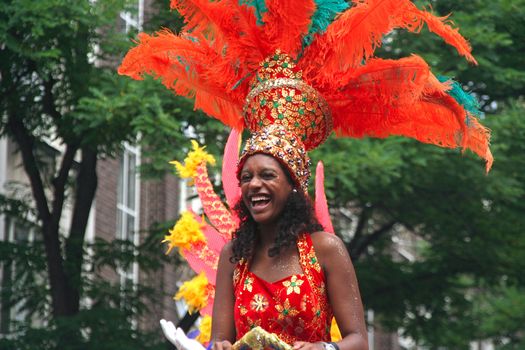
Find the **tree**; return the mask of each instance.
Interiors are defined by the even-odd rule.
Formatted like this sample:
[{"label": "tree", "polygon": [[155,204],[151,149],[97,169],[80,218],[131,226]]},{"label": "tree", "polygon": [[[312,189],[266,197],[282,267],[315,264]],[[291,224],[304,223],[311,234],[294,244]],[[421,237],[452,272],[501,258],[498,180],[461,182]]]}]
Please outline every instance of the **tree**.
[{"label": "tree", "polygon": [[[25,306],[42,316],[48,314],[49,329],[27,330],[23,344],[30,344],[29,339],[42,339],[42,332],[49,332],[47,348],[72,346],[71,337],[86,345],[86,339],[96,340],[102,326],[111,326],[104,338],[112,339],[110,329],[118,329],[130,336],[125,339],[116,339],[115,344],[138,347],[128,321],[116,326],[111,320],[126,320],[141,304],[132,304],[128,310],[120,310],[109,297],[119,293],[105,293],[101,281],[95,283],[86,277],[86,262],[95,263],[95,268],[112,263],[104,260],[102,252],[118,254],[128,264],[138,256],[121,246],[126,242],[95,242],[95,255],[87,260],[85,235],[89,214],[97,188],[97,161],[102,157],[112,157],[118,153],[123,142],[142,142],[146,161],[144,172],[151,176],[165,172],[165,164],[182,153],[182,147],[173,146],[185,144],[191,118],[191,132],[195,137],[209,138],[212,152],[214,143],[221,142],[221,127],[207,125],[208,119],[192,110],[189,101],[175,97],[151,80],[138,84],[115,74],[115,58],[122,54],[130,44],[129,37],[115,27],[119,12],[130,7],[124,0],[81,1],[72,3],[61,0],[48,0],[36,2],[3,0],[0,11],[0,136],[11,137],[21,155],[23,168],[28,178],[36,219],[37,240],[33,245],[21,246],[2,244],[4,264],[9,258],[22,257],[37,259],[21,261],[19,265],[46,271],[43,282],[29,272],[25,275],[34,288],[22,295],[14,296],[25,300]],[[66,201],[72,202],[72,220],[67,232],[62,232],[60,225]],[[80,300],[88,296],[102,308],[82,310]],[[48,157],[49,142],[60,145],[61,153]],[[21,205],[16,199],[3,198],[2,202],[11,209]],[[156,265],[146,254],[145,264]],[[152,245],[150,240],[140,250]],[[63,331],[67,338],[56,336]]]}]

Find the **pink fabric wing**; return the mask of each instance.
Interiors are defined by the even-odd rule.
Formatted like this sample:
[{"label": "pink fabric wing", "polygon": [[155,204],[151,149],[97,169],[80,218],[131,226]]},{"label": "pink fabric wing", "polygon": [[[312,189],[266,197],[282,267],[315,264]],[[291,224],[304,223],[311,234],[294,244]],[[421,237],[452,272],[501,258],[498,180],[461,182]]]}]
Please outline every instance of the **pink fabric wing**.
[{"label": "pink fabric wing", "polygon": [[224,151],[222,171],[222,182],[228,206],[232,208],[235,206],[240,197],[240,189],[236,173],[237,164],[239,156],[240,136],[240,130],[232,129],[228,138]]},{"label": "pink fabric wing", "polygon": [[221,200],[215,192],[208,176],[206,165],[207,164],[203,163],[197,167],[197,176],[195,176],[194,181],[195,185],[205,213],[210,222],[217,230],[221,234],[225,240],[231,239],[231,235],[237,226],[237,220],[224,205]]},{"label": "pink fabric wing", "polygon": [[315,194],[315,212],[318,219],[320,223],[324,228],[325,232],[334,233],[332,222],[330,217],[326,198],[324,186],[324,169],[323,162],[319,161],[316,168]]},{"label": "pink fabric wing", "polygon": [[181,252],[183,256],[187,261],[190,266],[197,274],[203,272],[204,272],[207,278],[209,283],[215,285],[217,268],[219,256],[219,254],[213,250],[208,247],[206,242],[200,242],[192,246],[191,249],[185,249]]}]

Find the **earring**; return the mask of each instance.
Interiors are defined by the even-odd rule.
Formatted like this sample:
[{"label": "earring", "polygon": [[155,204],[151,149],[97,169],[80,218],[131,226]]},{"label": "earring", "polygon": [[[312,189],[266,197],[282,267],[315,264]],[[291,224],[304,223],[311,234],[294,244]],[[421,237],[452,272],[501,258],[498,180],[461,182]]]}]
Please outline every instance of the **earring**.
[{"label": "earring", "polygon": [[292,192],[297,193],[297,189],[295,188],[293,188]]}]

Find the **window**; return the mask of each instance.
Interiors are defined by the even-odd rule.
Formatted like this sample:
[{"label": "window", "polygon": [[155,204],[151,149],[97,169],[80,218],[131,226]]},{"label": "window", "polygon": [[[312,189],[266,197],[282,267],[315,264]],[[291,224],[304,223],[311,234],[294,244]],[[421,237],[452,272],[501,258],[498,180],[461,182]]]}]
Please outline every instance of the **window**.
[{"label": "window", "polygon": [[[116,238],[130,243],[130,246],[135,246],[139,244],[139,215],[140,185],[137,170],[140,158],[140,152],[139,148],[124,144],[124,151],[120,160],[120,169],[118,190],[117,211],[117,227]],[[128,268],[118,268],[120,279],[121,290],[128,290],[138,283],[138,266],[136,263]]]},{"label": "window", "polygon": [[[13,305],[11,303],[15,280],[17,273],[17,267],[15,263],[11,262],[4,262],[0,267],[0,287],[2,291],[0,301],[0,334],[7,334],[13,331],[13,324],[25,322],[27,318],[27,312],[22,310],[23,301],[19,301]],[[29,224],[20,222],[14,219],[6,217],[5,222],[5,233],[4,240],[13,243],[25,244],[34,241],[34,230]]]},{"label": "window", "polygon": [[144,13],[144,0],[138,0],[134,5],[126,11],[121,12],[120,14],[121,30],[127,33],[133,30],[138,30],[138,31],[142,30],[143,19]]}]

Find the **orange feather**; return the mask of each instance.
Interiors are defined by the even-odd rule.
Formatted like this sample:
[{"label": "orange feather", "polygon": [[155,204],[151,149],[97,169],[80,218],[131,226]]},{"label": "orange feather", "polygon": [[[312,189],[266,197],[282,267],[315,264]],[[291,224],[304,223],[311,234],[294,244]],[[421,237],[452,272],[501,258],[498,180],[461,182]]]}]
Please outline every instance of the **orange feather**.
[{"label": "orange feather", "polygon": [[[425,143],[435,144],[441,147],[470,149],[481,157],[486,160],[487,170],[490,169],[493,159],[489,149],[490,131],[478,123],[474,116],[468,116],[463,108],[449,96],[440,92],[411,103],[399,105],[381,105],[378,99],[374,105],[367,100],[355,99],[333,103],[332,111],[334,115],[334,129],[339,136],[355,137],[360,138],[366,136],[384,138],[392,135],[409,137]],[[468,125],[465,121],[469,119]]]},{"label": "orange feather", "polygon": [[200,109],[230,126],[240,129],[243,124],[241,109],[244,94],[240,91],[233,91],[228,87],[223,85],[226,81],[237,81],[240,77],[228,63],[222,64],[222,56],[218,54],[203,40],[196,42],[183,36],[177,36],[165,29],[154,36],[140,33],[138,45],[129,51],[119,68],[119,74],[127,75],[135,79],[141,79],[144,74],[149,74],[161,79],[163,84],[180,95],[195,98],[195,108]]},{"label": "orange feather", "polygon": [[309,27],[311,22],[311,18],[315,10],[316,6],[313,0],[294,1],[288,0],[266,0],[265,3],[268,10],[263,16],[264,30],[274,50],[279,49],[295,57],[301,49],[302,43],[302,37],[308,33]]},{"label": "orange feather", "polygon": [[340,82],[337,91],[328,86],[325,92],[322,88],[318,89],[328,101],[337,100],[341,102],[349,99],[362,98],[374,104],[376,100],[385,105],[410,103],[422,97],[424,93],[429,93],[439,91],[443,92],[447,90],[448,86],[434,79],[427,64],[420,56],[414,55],[413,56],[396,60],[388,60],[375,58],[368,61],[367,65],[351,70],[347,73],[336,75],[333,79]]},{"label": "orange feather", "polygon": [[458,31],[446,23],[446,18],[439,18],[424,10],[419,10],[410,0],[356,0],[354,7],[342,13],[334,22],[329,25],[325,34],[315,38],[313,43],[305,50],[304,59],[305,64],[304,71],[309,80],[323,83],[330,80],[336,73],[360,66],[374,54],[375,49],[382,45],[382,37],[395,28],[402,28],[414,32],[419,32],[424,22],[428,25],[430,30],[443,38],[469,60],[475,62],[470,52],[470,48],[466,40],[460,35]]}]

